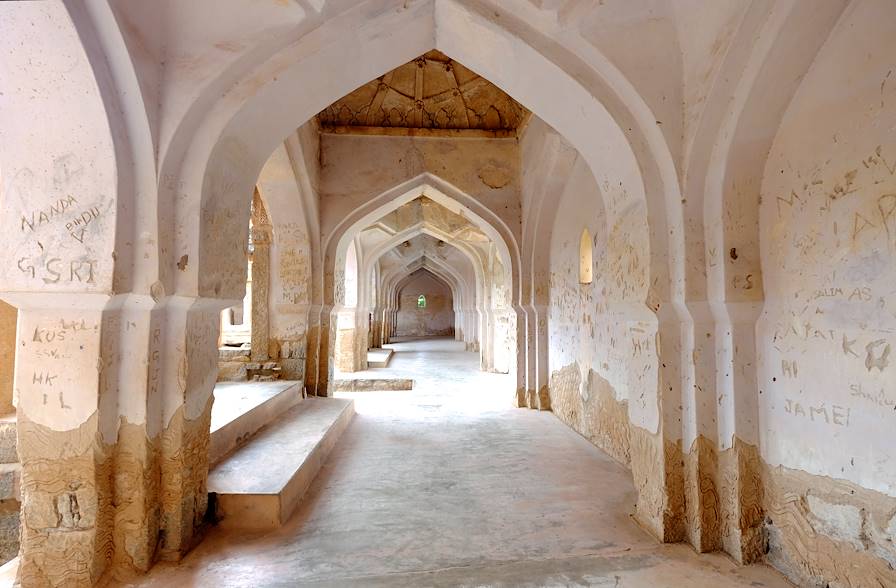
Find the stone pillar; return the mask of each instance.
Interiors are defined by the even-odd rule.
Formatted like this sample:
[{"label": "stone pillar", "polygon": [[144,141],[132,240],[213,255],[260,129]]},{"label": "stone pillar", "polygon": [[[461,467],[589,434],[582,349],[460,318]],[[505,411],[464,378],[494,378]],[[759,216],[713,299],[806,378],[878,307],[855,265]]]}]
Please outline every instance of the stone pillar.
[{"label": "stone pillar", "polygon": [[15,383],[19,391],[18,406],[17,445],[22,466],[21,483],[23,498],[19,579],[23,585],[54,585],[64,581],[88,585],[97,581],[110,562],[114,521],[113,456],[114,434],[103,436],[100,406],[103,363],[101,353],[103,329],[103,310],[108,298],[101,295],[81,295],[79,308],[67,307],[63,295],[52,298],[55,303],[39,308],[20,307],[22,329]]},{"label": "stone pillar", "polygon": [[[0,300],[0,464],[15,464],[19,462],[16,449],[16,419],[13,394],[14,386],[14,369],[16,349],[16,334],[17,312],[16,308]],[[20,506],[17,478],[19,474],[10,468],[0,475],[0,562],[5,562],[16,556],[19,550]]]},{"label": "stone pillar", "polygon": [[335,369],[343,372],[353,372],[366,369],[367,333],[367,312],[359,311],[355,306],[338,310],[336,318],[335,343],[334,349]]},{"label": "stone pillar", "polygon": [[218,335],[220,310],[229,305],[226,301],[202,298],[171,297],[166,304],[166,323],[162,331],[164,355],[162,397],[162,428],[160,436],[161,509],[159,557],[176,561],[194,546],[207,509],[208,448],[214,387],[216,382],[218,353],[215,345]]},{"label": "stone pillar", "polygon": [[367,351],[370,347],[369,342],[369,315],[367,311],[356,310],[355,317],[355,339],[354,370],[359,371],[366,370],[368,366],[367,357]]},{"label": "stone pillar", "polygon": [[683,471],[685,495],[685,519],[684,530],[688,542],[699,552],[710,552],[720,548],[720,510],[717,479],[718,467],[716,414],[717,400],[717,341],[719,337],[716,320],[711,303],[704,301],[691,301],[686,304],[692,320],[691,363],[693,385],[682,390],[682,433]]},{"label": "stone pillar", "polygon": [[397,309],[394,305],[390,307],[389,318],[389,341],[390,343],[395,333],[397,322]]},{"label": "stone pillar", "polygon": [[329,384],[335,373],[336,330],[337,320],[332,306],[322,306],[318,331],[317,381],[315,391],[317,396],[329,397]]},{"label": "stone pillar", "polygon": [[538,403],[535,385],[535,324],[534,311],[530,305],[524,305],[521,313],[525,326],[525,346],[523,347],[525,355],[524,359],[525,381],[525,395],[528,407],[533,408],[537,408]]},{"label": "stone pillar", "polygon": [[371,320],[369,337],[370,341],[370,347],[374,348],[378,348],[382,347],[382,316],[383,312],[381,307],[377,306],[371,312],[372,320]]},{"label": "stone pillar", "polygon": [[260,198],[256,195],[253,205],[253,210],[251,235],[253,247],[251,268],[252,274],[251,360],[256,361],[265,361],[269,359],[269,338],[270,328],[269,309],[270,273],[270,251],[272,239],[272,230],[269,220],[260,203]]},{"label": "stone pillar", "polygon": [[763,302],[726,302],[727,323],[722,330],[726,362],[724,368],[726,390],[719,407],[719,446],[718,467],[721,541],[723,549],[739,563],[746,564],[763,559],[765,552],[763,531],[764,503],[758,426],[759,402],[756,366],[756,325],[762,310]]},{"label": "stone pillar", "polygon": [[14,363],[16,348],[16,332],[17,312],[16,308],[0,300],[0,415],[12,413],[16,410],[13,404],[13,385]]},{"label": "stone pillar", "polygon": [[379,314],[380,324],[380,347],[382,347],[388,343],[389,331],[389,318],[388,307],[382,307]]},{"label": "stone pillar", "polygon": [[757,423],[758,405],[755,371],[755,326],[762,304],[755,302],[690,301],[687,306],[692,319],[691,362],[693,385],[682,388],[682,439],[685,504],[684,531],[686,540],[700,553],[723,549],[739,562],[748,563],[759,559],[764,553],[762,532],[763,510]]},{"label": "stone pillar", "polygon": [[209,426],[216,371],[219,312],[228,303],[176,296],[157,301],[148,296],[128,295],[112,297],[100,294],[45,294],[38,305],[29,306],[29,295],[16,295],[15,302],[20,308],[16,386],[19,391],[17,441],[22,468],[22,512],[19,581],[24,585],[93,585],[102,577],[145,572],[158,559],[178,559],[193,546],[206,512]]},{"label": "stone pillar", "polygon": [[304,377],[305,388],[307,395],[323,395],[318,392],[318,385],[322,363],[321,354],[326,352],[326,343],[321,334],[321,324],[323,312],[321,305],[310,305],[308,315],[308,324],[306,334],[306,347]]},{"label": "stone pillar", "polygon": [[344,309],[337,312],[336,323],[334,353],[335,369],[342,372],[355,372],[356,335],[354,309]]},{"label": "stone pillar", "polygon": [[[640,399],[633,399],[629,402],[631,463],[633,479],[638,496],[635,516],[641,524],[661,541],[676,542],[684,539],[684,500],[683,460],[681,445],[681,408],[682,368],[690,359],[687,345],[682,345],[689,327],[686,309],[673,303],[662,303],[656,316],[637,320],[632,316],[629,321],[629,331],[641,333],[638,343],[645,352],[652,347],[659,365],[654,388],[651,382],[643,382],[641,386],[652,385]],[[637,389],[637,383],[633,381],[631,389]]]},{"label": "stone pillar", "polygon": [[[493,370],[493,314],[491,308],[485,307],[479,311],[479,320],[481,337],[480,344],[480,369],[487,372]],[[523,398],[520,406],[525,406],[525,398]]]},{"label": "stone pillar", "polygon": [[479,352],[480,314],[477,307],[472,307],[467,309],[466,313],[468,322],[467,327],[467,331],[468,335],[465,347],[467,351]]},{"label": "stone pillar", "polygon": [[550,373],[548,361],[549,356],[548,339],[548,322],[549,310],[547,306],[536,305],[534,309],[536,362],[535,373],[535,386],[537,390],[538,410],[551,410],[549,386]]}]

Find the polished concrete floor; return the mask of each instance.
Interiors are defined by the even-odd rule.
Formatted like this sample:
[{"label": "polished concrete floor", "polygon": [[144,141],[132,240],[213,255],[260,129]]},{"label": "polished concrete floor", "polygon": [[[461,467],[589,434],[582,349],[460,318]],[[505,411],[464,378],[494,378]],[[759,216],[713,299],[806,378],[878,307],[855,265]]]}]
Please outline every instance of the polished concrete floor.
[{"label": "polished concrete floor", "polygon": [[[556,586],[657,587],[791,586],[777,572],[765,566],[739,567],[723,555],[698,555],[685,545],[660,545],[630,519],[635,499],[629,473],[549,413],[511,408],[514,385],[508,376],[478,372],[478,357],[449,339],[400,342],[390,365],[381,371],[401,377],[411,372],[416,381],[415,390],[398,392],[362,392],[341,394],[355,399],[357,415],[332,453],[294,516],[280,530],[254,534],[213,529],[199,546],[180,564],[161,564],[138,585],[164,587],[407,586]],[[263,470],[245,473],[263,477]]]}]

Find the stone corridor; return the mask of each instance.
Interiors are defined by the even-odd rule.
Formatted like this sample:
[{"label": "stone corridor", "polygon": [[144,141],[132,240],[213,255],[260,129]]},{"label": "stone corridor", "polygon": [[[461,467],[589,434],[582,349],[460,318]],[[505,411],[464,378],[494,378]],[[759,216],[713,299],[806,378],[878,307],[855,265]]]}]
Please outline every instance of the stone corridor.
[{"label": "stone corridor", "polygon": [[631,519],[635,498],[629,472],[547,412],[521,411],[512,407],[513,383],[506,375],[479,372],[477,354],[463,351],[463,343],[448,339],[420,339],[389,345],[397,351],[383,377],[415,377],[414,391],[340,393],[355,400],[357,415],[322,469],[295,515],[278,531],[252,534],[212,530],[202,544],[178,565],[160,564],[137,587],[339,586],[377,587],[473,586],[601,586],[627,588],[762,586],[791,586],[777,572],[762,564],[739,567],[722,554],[700,556],[684,545],[661,545]]},{"label": "stone corridor", "polygon": [[0,399],[0,588],[91,588],[95,586],[459,585],[705,586],[794,584],[807,588],[896,587],[896,0],[0,0]]}]

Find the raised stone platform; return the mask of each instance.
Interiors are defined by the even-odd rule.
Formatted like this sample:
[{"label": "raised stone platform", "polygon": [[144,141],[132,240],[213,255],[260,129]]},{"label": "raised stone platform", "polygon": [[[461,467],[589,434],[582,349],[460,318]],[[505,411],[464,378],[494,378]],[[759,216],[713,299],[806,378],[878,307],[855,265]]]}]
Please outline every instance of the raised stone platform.
[{"label": "raised stone platform", "polygon": [[386,368],[389,362],[394,354],[394,350],[389,348],[372,348],[367,350],[367,356],[368,368]]},{"label": "raised stone platform", "polygon": [[278,527],[291,515],[328,455],[355,414],[352,400],[329,398],[309,398],[288,411],[261,431],[248,443],[225,458],[209,472],[208,491],[216,495],[217,513],[224,527],[253,529]]},{"label": "raised stone platform", "polygon": [[214,392],[215,398],[211,416],[211,430],[209,452],[209,463],[215,464],[226,455],[249,440],[253,435],[302,400],[303,383],[299,381],[271,381],[267,382],[220,382],[216,384]]}]

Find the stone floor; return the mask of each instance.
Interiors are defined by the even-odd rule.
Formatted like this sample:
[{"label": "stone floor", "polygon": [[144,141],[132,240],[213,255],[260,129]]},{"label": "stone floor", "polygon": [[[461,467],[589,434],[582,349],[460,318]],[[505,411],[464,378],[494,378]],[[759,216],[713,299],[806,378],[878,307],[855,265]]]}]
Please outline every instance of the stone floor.
[{"label": "stone floor", "polygon": [[477,355],[463,351],[460,343],[443,339],[398,343],[388,371],[399,377],[411,372],[418,383],[413,391],[344,393],[355,400],[357,414],[309,490],[294,516],[278,531],[254,534],[216,529],[180,564],[161,564],[137,585],[157,587],[398,586],[562,586],[657,587],[790,586],[777,572],[765,566],[739,567],[722,555],[698,555],[685,545],[660,545],[630,519],[635,497],[628,472],[548,413],[511,408],[513,383],[508,376],[479,372]]}]

